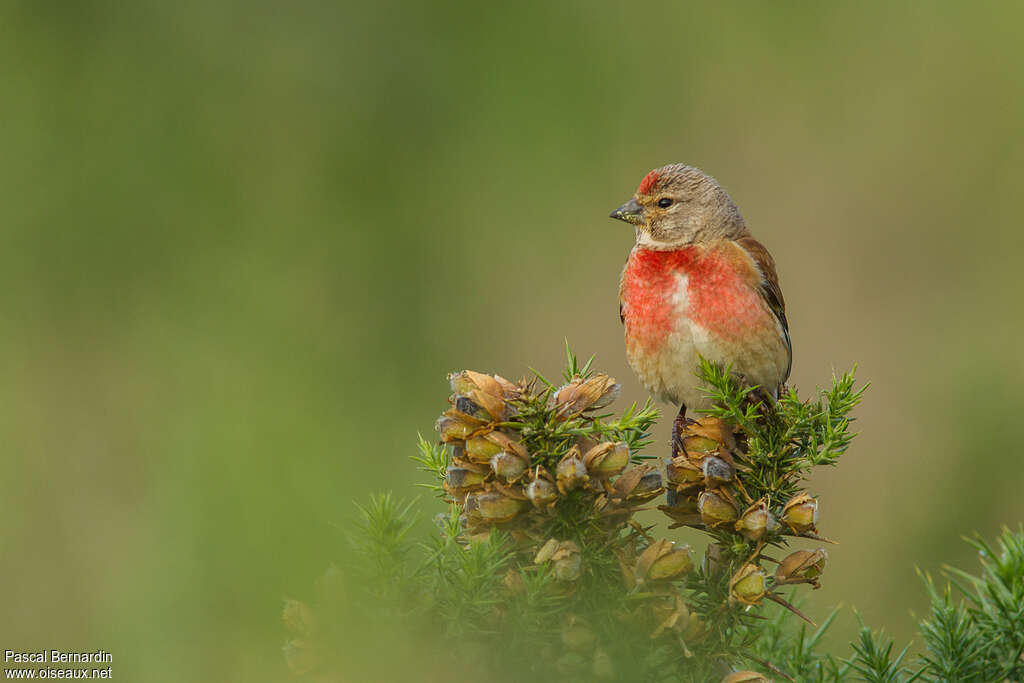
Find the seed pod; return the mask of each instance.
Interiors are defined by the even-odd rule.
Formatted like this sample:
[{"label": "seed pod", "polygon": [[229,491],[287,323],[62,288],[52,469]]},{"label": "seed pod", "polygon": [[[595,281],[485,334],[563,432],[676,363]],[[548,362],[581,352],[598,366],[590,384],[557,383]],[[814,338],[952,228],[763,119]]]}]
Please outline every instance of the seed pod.
[{"label": "seed pod", "polygon": [[658,472],[647,472],[640,480],[637,485],[627,497],[629,501],[641,502],[650,500],[656,497],[662,493],[664,488],[662,475]]},{"label": "seed pod", "polygon": [[585,411],[605,407],[618,398],[621,392],[621,385],[617,384],[614,379],[604,374],[596,373],[585,379],[576,376],[567,384],[555,391],[550,400],[550,407],[554,408],[559,416],[564,417],[581,413]]},{"label": "seed pod", "polygon": [[508,451],[527,459],[528,457],[525,447],[519,442],[500,431],[491,431],[471,438],[465,442],[465,449],[466,457],[473,462],[483,464],[489,464],[494,455],[502,451]]},{"label": "seed pod", "polygon": [[467,396],[477,389],[477,385],[472,379],[468,371],[449,373],[448,378],[452,392],[457,395]]},{"label": "seed pod", "polygon": [[752,564],[746,564],[730,579],[730,600],[746,605],[754,605],[760,603],[766,594],[765,585],[765,573],[759,566]]},{"label": "seed pod", "polygon": [[702,524],[702,519],[698,511],[696,497],[685,496],[670,488],[666,493],[666,499],[667,505],[663,505],[658,508],[675,522],[668,528],[676,528],[680,526],[694,526]]},{"label": "seed pod", "polygon": [[775,578],[777,585],[783,585],[805,583],[810,583],[815,589],[820,586],[818,579],[823,572],[827,556],[825,549],[819,548],[813,551],[800,550],[792,553],[783,559],[776,571]]},{"label": "seed pod", "polygon": [[684,508],[691,513],[697,513],[697,499],[696,495],[691,495],[687,493],[680,493],[675,489],[669,488],[666,492],[666,505],[673,508]]},{"label": "seed pod", "polygon": [[733,426],[717,417],[705,416],[693,422],[689,423],[683,431],[685,436],[700,437],[706,439],[727,451],[735,449],[735,432]]},{"label": "seed pod", "polygon": [[460,413],[456,416],[453,411],[446,411],[437,421],[435,425],[440,434],[442,441],[449,442],[464,439],[480,428],[480,424],[471,418]]},{"label": "seed pod", "polygon": [[685,456],[676,456],[666,463],[666,477],[669,484],[675,487],[677,491],[691,490],[703,486],[704,478],[703,468]]},{"label": "seed pod", "polygon": [[556,470],[557,485],[560,492],[564,494],[587,483],[589,479],[588,473],[580,454],[578,447],[573,446],[563,457],[557,465]]},{"label": "seed pod", "polygon": [[293,634],[300,637],[308,638],[313,636],[316,630],[316,621],[312,609],[305,603],[295,600],[290,599],[285,601],[282,613],[282,620],[286,629]]},{"label": "seed pod", "polygon": [[[503,379],[469,370],[460,372],[450,374],[449,379],[452,390],[456,395],[456,404],[459,405],[461,399],[466,399],[485,413],[481,418],[487,421],[494,420],[500,421],[508,417],[508,408],[507,399],[512,397],[504,391],[507,384],[514,390],[515,386]],[[478,412],[469,413],[479,416]]]},{"label": "seed pod", "polygon": [[590,475],[596,478],[605,479],[620,474],[629,463],[629,447],[624,443],[603,442],[588,450],[583,457],[583,461]]},{"label": "seed pod", "polygon": [[683,453],[692,457],[702,457],[711,453],[716,453],[720,445],[717,441],[703,436],[693,435],[683,437],[682,441]]},{"label": "seed pod", "polygon": [[560,580],[567,581],[575,581],[581,573],[582,560],[579,546],[571,541],[559,541],[553,538],[547,541],[538,552],[534,559],[534,564],[543,564],[550,561],[553,575]]},{"label": "seed pod", "polygon": [[486,477],[486,473],[482,473],[465,467],[449,466],[446,471],[446,483],[453,489],[469,489],[481,485]]},{"label": "seed pod", "polygon": [[702,521],[708,526],[713,527],[727,523],[734,522],[738,516],[738,510],[734,497],[725,489],[703,491],[698,497],[697,504]]},{"label": "seed pod", "polygon": [[716,456],[709,456],[703,459],[702,469],[706,487],[710,489],[717,488],[732,482],[734,474],[733,467],[725,460]]},{"label": "seed pod", "polygon": [[476,512],[483,521],[490,523],[503,523],[511,520],[522,510],[525,502],[505,495],[496,491],[486,491],[475,495],[476,508]]},{"label": "seed pod", "polygon": [[465,445],[466,457],[473,462],[480,463],[489,463],[490,459],[503,449],[492,436],[493,432],[467,439]]},{"label": "seed pod", "polygon": [[518,454],[508,451],[501,451],[493,456],[490,461],[491,468],[497,476],[509,482],[517,480],[526,472],[529,466],[529,460],[523,458]]},{"label": "seed pod", "polygon": [[533,478],[527,485],[525,489],[525,493],[527,497],[534,506],[539,509],[552,507],[558,498],[558,491],[556,487],[545,470],[538,468]]},{"label": "seed pod", "polygon": [[678,634],[686,641],[694,640],[704,628],[697,616],[691,613],[681,596],[676,595],[671,603],[663,603],[654,607],[654,615],[659,624],[650,637],[656,638],[666,631],[672,631]]},{"label": "seed pod", "polygon": [[613,485],[613,498],[620,500],[627,500],[631,502],[639,502],[656,497],[663,490],[661,474],[653,471],[651,464],[643,464],[626,469]]},{"label": "seed pod", "polygon": [[563,541],[555,551],[551,558],[552,566],[552,572],[557,579],[564,581],[574,581],[580,577],[582,565],[582,558],[579,547],[573,541]]},{"label": "seed pod", "polygon": [[778,530],[779,524],[771,513],[765,500],[761,499],[749,507],[735,524],[735,528],[747,539],[753,541],[760,541],[768,534]]},{"label": "seed pod", "polygon": [[467,396],[456,396],[455,409],[460,412],[483,421],[490,421],[491,417],[489,413]]},{"label": "seed pod", "polygon": [[818,501],[807,494],[803,493],[795,496],[786,503],[783,509],[782,520],[797,534],[802,534],[807,532],[816,533],[816,525],[818,517]]},{"label": "seed pod", "polygon": [[720,683],[771,683],[771,680],[767,678],[763,675],[757,672],[751,671],[737,671],[725,676]]},{"label": "seed pod", "polygon": [[634,576],[637,583],[652,581],[674,579],[689,571],[692,567],[692,561],[689,554],[689,546],[676,548],[671,541],[663,539],[653,543],[647,547],[637,560],[634,572]]}]

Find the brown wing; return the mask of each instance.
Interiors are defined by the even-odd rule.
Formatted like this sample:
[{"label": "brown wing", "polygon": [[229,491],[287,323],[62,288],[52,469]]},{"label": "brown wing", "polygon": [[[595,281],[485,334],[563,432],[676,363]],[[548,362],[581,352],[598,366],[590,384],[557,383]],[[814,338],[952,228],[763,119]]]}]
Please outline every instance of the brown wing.
[{"label": "brown wing", "polygon": [[792,364],[792,346],[785,311],[785,304],[779,283],[774,260],[766,248],[750,235],[737,239],[737,242],[753,260],[759,269],[761,276],[759,291],[765,302],[780,324],[784,334],[788,352],[788,362],[783,381],[788,378]]}]

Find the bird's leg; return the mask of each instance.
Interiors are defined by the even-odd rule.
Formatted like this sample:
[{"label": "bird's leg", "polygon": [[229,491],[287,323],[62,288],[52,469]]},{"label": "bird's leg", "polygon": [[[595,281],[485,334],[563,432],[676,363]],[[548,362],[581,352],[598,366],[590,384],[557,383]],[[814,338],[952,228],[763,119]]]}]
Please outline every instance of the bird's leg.
[{"label": "bird's leg", "polygon": [[687,422],[685,405],[681,405],[679,412],[674,421],[672,431],[671,445],[672,455],[674,457],[678,454],[683,452],[682,439],[681,433]]}]

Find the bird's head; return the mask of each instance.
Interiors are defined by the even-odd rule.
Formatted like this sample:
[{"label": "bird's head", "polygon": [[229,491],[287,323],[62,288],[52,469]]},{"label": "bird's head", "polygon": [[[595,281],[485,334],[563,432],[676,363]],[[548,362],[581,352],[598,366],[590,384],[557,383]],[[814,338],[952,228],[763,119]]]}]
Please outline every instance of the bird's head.
[{"label": "bird's head", "polygon": [[736,205],[715,179],[696,168],[680,164],[672,164],[652,171],[644,177],[633,197],[626,203],[611,213],[611,217],[628,222],[636,227],[637,244],[654,249],[676,249],[691,244],[720,239],[734,239],[747,233],[744,222]]}]

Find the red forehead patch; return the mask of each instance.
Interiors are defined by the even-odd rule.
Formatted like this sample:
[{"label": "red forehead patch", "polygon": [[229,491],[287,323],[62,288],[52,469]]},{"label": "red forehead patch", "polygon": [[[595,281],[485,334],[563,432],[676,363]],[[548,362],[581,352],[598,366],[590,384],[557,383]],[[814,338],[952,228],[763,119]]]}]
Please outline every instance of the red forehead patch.
[{"label": "red forehead patch", "polygon": [[649,193],[655,183],[659,180],[660,176],[657,171],[651,171],[642,180],[638,188],[637,193],[643,195]]}]

